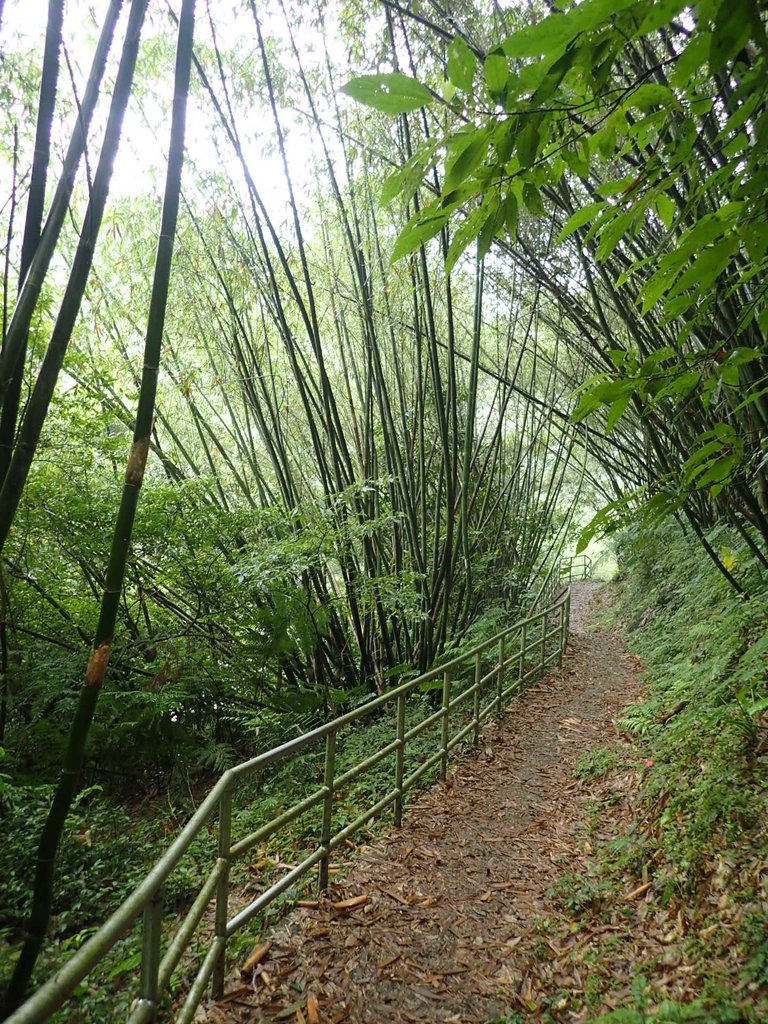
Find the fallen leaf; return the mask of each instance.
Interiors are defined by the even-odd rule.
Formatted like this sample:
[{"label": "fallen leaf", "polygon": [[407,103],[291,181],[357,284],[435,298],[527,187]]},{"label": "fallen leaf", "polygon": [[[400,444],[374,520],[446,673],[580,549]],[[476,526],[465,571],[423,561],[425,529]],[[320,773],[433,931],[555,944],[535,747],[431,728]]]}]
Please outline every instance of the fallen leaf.
[{"label": "fallen leaf", "polygon": [[307,997],[307,1024],[320,1024],[318,1000],[314,994],[310,992]]},{"label": "fallen leaf", "polygon": [[256,945],[244,963],[241,968],[241,973],[246,975],[252,972],[257,965],[265,958],[271,947],[270,941],[265,943]]},{"label": "fallen leaf", "polygon": [[653,883],[651,880],[642,884],[625,896],[625,901],[630,901],[640,897],[649,891],[652,887]]},{"label": "fallen leaf", "polygon": [[367,904],[370,900],[370,895],[364,894],[332,904],[334,910],[344,911],[345,910],[350,910]]}]

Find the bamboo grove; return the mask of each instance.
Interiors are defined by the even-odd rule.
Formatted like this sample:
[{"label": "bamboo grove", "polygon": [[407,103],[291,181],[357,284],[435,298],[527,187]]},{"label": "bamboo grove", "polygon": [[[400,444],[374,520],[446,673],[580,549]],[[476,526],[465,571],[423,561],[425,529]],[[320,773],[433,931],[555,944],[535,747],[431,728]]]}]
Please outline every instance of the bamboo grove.
[{"label": "bamboo grove", "polygon": [[764,569],[768,564],[765,428],[765,17],[758,4],[583,1],[564,12],[478,4],[287,3],[104,2],[96,26],[78,5],[49,0],[46,23],[30,30],[20,4],[0,5],[4,270],[0,388],[0,808],[12,807],[14,786],[56,787],[38,855],[37,881],[0,922],[13,943],[26,939],[8,1001],[18,1002],[26,988],[55,902],[54,859],[70,805],[88,785],[120,797],[183,787],[424,669],[494,628],[520,604],[538,566],[597,511],[581,542],[639,519],[673,514],[691,529],[732,585],[740,590],[738,557],[721,549],[711,530],[723,524]]},{"label": "bamboo grove", "polygon": [[[425,126],[403,124],[394,149],[385,127],[338,95],[340,69],[329,42],[336,30],[352,41],[356,27],[335,17],[246,5],[237,19],[251,58],[222,38],[233,26],[188,1],[170,13],[142,0],[107,3],[81,94],[70,49],[75,31],[60,0],[51,0],[38,82],[34,74],[10,74],[4,153],[8,176],[2,362],[2,488],[0,492],[2,719],[8,785],[58,781],[39,847],[33,899],[12,907],[4,926],[25,939],[7,1000],[15,1006],[28,986],[55,902],[54,861],[69,807],[85,782],[120,794],[195,778],[422,670],[512,611],[567,520],[562,498],[578,488],[583,432],[569,423],[573,361],[558,335],[563,315],[521,274],[505,275],[496,261],[476,259],[446,276],[446,243],[392,268],[392,244],[403,221],[377,202],[383,173],[404,160]],[[153,194],[115,195],[125,122],[133,116],[165,154],[161,220]],[[175,102],[151,105],[146,97],[167,87],[176,47]],[[185,125],[207,140],[200,155],[189,141],[181,175]],[[28,58],[21,47],[4,57],[10,73]],[[299,137],[311,174],[289,154]],[[301,51],[302,32],[314,38],[312,63]],[[396,39],[384,21],[382,37],[394,54]],[[259,130],[252,132],[251,106],[260,109]],[[37,110],[34,131],[22,114]]]}]

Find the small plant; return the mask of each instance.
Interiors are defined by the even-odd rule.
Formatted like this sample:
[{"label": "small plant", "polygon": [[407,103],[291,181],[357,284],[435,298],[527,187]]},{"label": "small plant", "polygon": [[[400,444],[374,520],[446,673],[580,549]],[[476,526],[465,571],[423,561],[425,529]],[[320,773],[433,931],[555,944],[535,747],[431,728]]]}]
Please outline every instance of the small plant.
[{"label": "small plant", "polygon": [[580,914],[586,911],[595,911],[606,894],[607,887],[604,881],[579,873],[562,875],[550,893],[566,910],[573,914]]},{"label": "small plant", "polygon": [[574,770],[574,778],[581,780],[594,780],[604,777],[619,767],[622,762],[621,751],[615,747],[598,747],[586,753],[580,757]]}]

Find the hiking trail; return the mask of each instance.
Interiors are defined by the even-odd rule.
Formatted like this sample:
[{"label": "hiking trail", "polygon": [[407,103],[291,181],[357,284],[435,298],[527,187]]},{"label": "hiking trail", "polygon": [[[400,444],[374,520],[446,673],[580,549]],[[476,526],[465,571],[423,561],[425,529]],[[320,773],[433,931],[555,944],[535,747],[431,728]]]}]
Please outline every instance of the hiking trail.
[{"label": "hiking trail", "polygon": [[[568,869],[568,860],[578,853],[580,814],[586,796],[572,773],[581,754],[617,739],[616,717],[641,691],[637,658],[626,653],[618,635],[587,631],[587,611],[603,585],[590,581],[572,584],[571,631],[564,665],[511,704],[502,720],[487,725],[478,748],[454,765],[447,780],[415,798],[408,806],[401,830],[392,828],[372,839],[346,873],[314,906],[298,908],[260,940],[270,948],[249,978],[231,977],[226,996],[195,1018],[208,1024],[257,1024],[287,1020],[318,1024],[432,1024],[485,1024],[531,994],[527,950],[534,920],[546,910],[547,892]],[[338,907],[357,898],[356,905]]]}]

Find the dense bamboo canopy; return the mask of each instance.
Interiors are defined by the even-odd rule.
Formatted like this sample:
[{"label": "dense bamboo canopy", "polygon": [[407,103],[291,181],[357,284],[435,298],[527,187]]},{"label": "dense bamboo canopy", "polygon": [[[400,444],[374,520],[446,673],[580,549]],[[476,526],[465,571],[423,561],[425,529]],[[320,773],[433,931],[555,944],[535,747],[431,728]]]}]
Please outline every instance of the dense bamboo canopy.
[{"label": "dense bamboo canopy", "polygon": [[[698,5],[587,1],[551,13],[545,5],[256,2],[48,2],[48,9],[11,0],[0,9],[2,95],[0,145],[4,279],[0,368],[0,739],[17,782],[60,783],[41,847],[29,939],[10,1000],[23,994],[49,919],[55,851],[71,802],[86,781],[120,791],[184,785],[385,689],[488,634],[520,604],[539,566],[584,532],[582,542],[636,521],[674,515],[694,532],[731,586],[746,591],[729,535],[764,576],[768,563],[766,424],[766,27],[760,3],[711,0]],[[29,904],[20,896],[7,922],[16,931]]]}]

